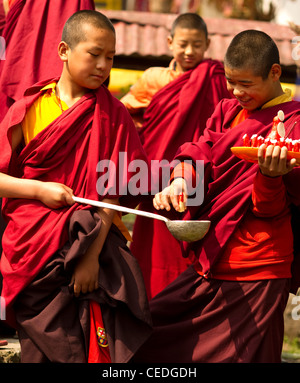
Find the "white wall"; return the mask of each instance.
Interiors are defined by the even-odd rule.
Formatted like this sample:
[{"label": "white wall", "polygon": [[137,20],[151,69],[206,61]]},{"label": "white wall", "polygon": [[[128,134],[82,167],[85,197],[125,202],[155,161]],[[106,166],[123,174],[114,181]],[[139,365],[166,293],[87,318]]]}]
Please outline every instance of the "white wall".
[{"label": "white wall", "polygon": [[300,25],[300,0],[264,0],[264,6],[267,11],[270,1],[273,3],[276,8],[276,15],[274,21],[273,19],[274,22],[279,24],[288,25],[289,22],[293,22],[298,25]]}]

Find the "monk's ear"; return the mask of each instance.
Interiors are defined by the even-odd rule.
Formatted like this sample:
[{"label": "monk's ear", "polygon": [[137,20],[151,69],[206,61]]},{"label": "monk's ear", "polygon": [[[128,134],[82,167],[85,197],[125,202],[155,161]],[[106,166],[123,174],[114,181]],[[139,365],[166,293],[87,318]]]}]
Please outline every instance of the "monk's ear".
[{"label": "monk's ear", "polygon": [[279,81],[280,78],[282,73],[282,69],[280,65],[275,63],[276,64],[273,64],[271,68],[270,73],[269,73],[273,81]]},{"label": "monk's ear", "polygon": [[170,34],[167,38],[167,43],[170,50],[173,51],[173,39],[171,35]]},{"label": "monk's ear", "polygon": [[61,41],[58,46],[58,54],[61,60],[63,61],[67,61],[68,59],[68,53],[70,49],[69,45],[66,42],[62,41]]},{"label": "monk's ear", "polygon": [[206,40],[206,50],[209,48],[211,40],[208,38]]}]

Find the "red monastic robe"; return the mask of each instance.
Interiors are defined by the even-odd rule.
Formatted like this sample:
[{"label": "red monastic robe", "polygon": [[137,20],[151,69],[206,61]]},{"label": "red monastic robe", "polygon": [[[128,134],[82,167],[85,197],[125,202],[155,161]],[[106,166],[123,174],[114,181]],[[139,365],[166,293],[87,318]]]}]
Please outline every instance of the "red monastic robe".
[{"label": "red monastic robe", "polygon": [[[223,67],[219,62],[207,59],[200,63],[197,68],[185,73],[158,92],[153,98],[144,115],[144,125],[139,132],[142,143],[150,161],[155,160],[161,161],[166,160],[171,162],[178,148],[186,142],[197,141],[202,134],[206,124],[206,120],[210,117],[219,101],[225,97],[230,98],[226,85]],[[149,298],[153,297],[187,268],[191,261],[182,257],[180,243],[171,235],[163,222],[137,216],[133,232],[133,242],[131,246],[131,250],[139,262],[143,273]],[[161,191],[162,185],[155,184],[157,170],[152,165],[152,190]],[[152,198],[140,205],[141,210],[155,211],[152,205]],[[174,219],[181,219],[175,214],[170,212],[167,216]]]},{"label": "red monastic robe", "polygon": [[193,254],[200,263],[207,277],[200,276],[192,265],[174,281],[149,302],[154,327],[154,331],[135,357],[136,362],[190,363],[251,362],[280,362],[284,328],[283,314],[290,291],[296,293],[300,285],[300,252],[299,239],[300,217],[299,211],[300,203],[299,185],[300,181],[300,168],[297,167],[283,177],[292,214],[292,226],[294,234],[294,261],[292,265],[292,279],[285,278],[245,281],[226,281],[210,278],[209,272],[221,257],[232,234],[248,211],[251,203],[251,193],[254,179],[258,170],[258,165],[238,158],[232,154],[230,147],[243,145],[243,137],[246,132],[250,136],[257,134],[266,137],[271,130],[273,119],[281,108],[285,115],[285,127],[287,132],[294,127],[289,136],[293,139],[300,139],[300,103],[292,101],[254,112],[248,118],[231,130],[231,122],[242,108],[236,100],[222,100],[208,123],[203,135],[198,142],[183,144],[175,158],[179,160],[204,160],[204,175],[205,197],[202,206],[189,207],[184,219],[211,220],[211,228],[202,240],[190,244],[184,243],[185,255]]},{"label": "red monastic robe", "polygon": [[[200,159],[205,161],[205,182],[206,192],[204,202],[201,206],[191,207],[185,215],[184,219],[211,220],[212,225],[207,235],[199,242],[189,244],[185,243],[185,254],[193,252],[203,268],[203,273],[208,273],[213,265],[221,255],[229,239],[250,206],[253,181],[258,169],[258,165],[239,159],[231,153],[230,147],[243,145],[242,137],[246,132],[250,137],[255,134],[266,137],[271,130],[273,119],[279,110],[283,110],[285,117],[284,123],[287,131],[296,123],[289,137],[297,140],[300,136],[300,106],[299,102],[292,101],[254,112],[245,120],[233,129],[230,128],[231,122],[241,108],[236,100],[223,100],[219,105],[209,121],[203,136],[197,142],[183,145],[176,158],[180,160],[185,159],[195,160]],[[300,199],[295,186],[300,180],[300,170],[298,167],[283,177],[289,198],[297,217]]]},{"label": "red monastic robe", "polygon": [[[27,108],[39,97],[41,88],[52,80],[39,83],[28,90],[25,97],[14,104],[0,126],[0,140],[2,151],[0,172],[6,173],[24,178],[63,183],[73,189],[74,195],[94,199],[121,197],[121,203],[137,203],[128,194],[127,185],[136,172],[129,171],[120,160],[119,153],[126,153],[128,164],[137,159],[148,162],[131,118],[124,106],[110,94],[106,87],[102,86],[98,91],[88,93],[41,132],[22,149],[18,156],[11,157],[10,137],[13,126],[20,123],[23,119]],[[89,206],[75,204],[71,206],[55,210],[50,209],[38,200],[18,199],[3,199],[3,215],[7,224],[3,237],[3,251],[1,259],[1,272],[3,276],[3,285],[2,296],[6,301],[7,316],[10,320],[12,305],[18,295],[34,278],[43,268],[55,252],[62,248],[68,240],[68,224],[74,212],[81,209],[90,209]],[[96,185],[100,178],[106,175],[107,169],[97,170],[98,163],[103,160],[112,162],[116,171],[115,178],[106,188],[104,184],[102,195],[98,195]],[[141,190],[144,184],[147,192],[148,174],[140,175]]]}]

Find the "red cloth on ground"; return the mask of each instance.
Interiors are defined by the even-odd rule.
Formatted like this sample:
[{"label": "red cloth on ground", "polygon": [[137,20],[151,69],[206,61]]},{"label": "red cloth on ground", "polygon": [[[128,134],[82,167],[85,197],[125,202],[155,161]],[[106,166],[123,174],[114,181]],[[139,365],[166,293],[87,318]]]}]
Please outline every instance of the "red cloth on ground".
[{"label": "red cloth on ground", "polygon": [[74,13],[79,10],[88,9],[95,9],[94,0],[58,0],[54,1],[46,0],[16,0],[13,4],[7,15],[6,22],[3,32],[3,36],[6,42],[6,61],[0,61],[0,102],[1,106],[0,113],[0,122],[8,111],[8,109],[14,102],[22,97],[26,89],[37,82],[53,76],[59,76],[62,68],[62,63],[57,54],[57,48],[60,41],[63,27],[67,19]]},{"label": "red cloth on ground", "polygon": [[[158,92],[153,98],[144,115],[144,125],[139,132],[142,143],[150,161],[155,160],[161,161],[166,160],[171,162],[179,146],[186,142],[197,141],[203,132],[207,120],[213,112],[218,102],[225,97],[230,98],[226,85],[223,66],[219,62],[207,59],[203,61],[194,69],[185,73]],[[163,222],[137,216],[133,232],[133,240],[130,249],[139,262],[144,276],[148,296],[153,297],[180,274],[193,261],[182,257],[180,243],[172,236]],[[152,175],[152,194],[161,190],[163,185],[158,186],[155,181],[158,171],[152,165],[151,169]],[[141,204],[139,209],[157,212],[152,206],[152,196],[149,201]],[[172,219],[178,219],[178,214],[161,212],[159,214],[165,214]],[[166,165],[167,175],[163,181],[166,187],[170,177],[169,169]]]},{"label": "red cloth on ground", "polygon": [[[136,159],[147,161],[131,118],[125,107],[111,95],[104,85],[96,92],[87,93],[75,104],[54,121],[25,146],[19,155],[10,162],[11,154],[10,140],[12,127],[23,120],[26,110],[40,94],[40,89],[53,79],[41,82],[27,91],[27,96],[14,104],[0,126],[0,143],[2,152],[0,172],[31,179],[59,182],[71,187],[75,195],[92,199],[113,198],[121,196],[121,203],[132,202],[132,197],[126,197],[128,182],[137,173],[127,170],[119,156],[120,151],[127,153],[128,163]],[[3,203],[3,215],[8,224],[3,236],[3,253],[1,259],[1,272],[4,277],[2,295],[5,299],[8,311],[19,292],[35,277],[56,251],[62,248],[68,238],[68,221],[76,209],[89,209],[89,206],[75,204],[70,207],[52,210],[38,200],[18,199],[5,199]],[[115,166],[117,176],[115,192],[108,184],[99,195],[96,188],[99,184],[99,178],[107,174],[107,169],[97,171],[97,166],[100,160],[110,160]],[[142,180],[141,185],[148,184]]]},{"label": "red cloth on ground", "polygon": [[[180,160],[188,159],[195,161],[200,159],[205,161],[205,198],[202,206],[189,208],[183,219],[211,220],[212,224],[208,233],[201,241],[190,244],[184,243],[185,254],[193,253],[198,258],[204,273],[209,273],[222,255],[231,237],[246,214],[250,206],[253,182],[258,170],[258,165],[239,159],[231,153],[230,147],[242,145],[242,137],[246,133],[251,137],[254,133],[265,137],[271,129],[273,118],[281,108],[285,114],[285,126],[288,131],[295,121],[300,120],[300,107],[298,102],[288,102],[252,113],[248,118],[233,129],[230,128],[231,122],[241,108],[236,100],[223,100],[218,106],[208,123],[208,127],[198,142],[182,145],[176,158]],[[286,187],[289,201],[292,205],[293,218],[299,219],[299,212],[300,198],[295,186],[300,180],[300,169],[296,168],[282,178]],[[295,139],[300,137],[300,126],[298,122],[291,134],[291,138]]]}]

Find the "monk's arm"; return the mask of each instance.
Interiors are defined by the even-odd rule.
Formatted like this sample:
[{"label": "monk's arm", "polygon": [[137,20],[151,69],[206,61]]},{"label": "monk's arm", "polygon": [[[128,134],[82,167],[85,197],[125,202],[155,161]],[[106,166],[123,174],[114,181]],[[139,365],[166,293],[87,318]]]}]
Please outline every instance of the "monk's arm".
[{"label": "monk's arm", "polygon": [[[30,179],[23,179],[11,176],[4,173],[0,173],[0,198],[17,198],[34,199],[39,200],[49,207],[55,209],[63,206],[72,205],[74,202],[72,198],[73,193],[71,189],[65,185],[53,182],[46,182]],[[13,129],[11,146],[13,152],[19,145],[23,138],[22,129],[21,125],[18,125]]]},{"label": "monk's arm", "polygon": [[[74,281],[74,292],[75,296],[79,296],[80,293],[92,292],[93,290],[98,288],[98,283],[99,263],[98,259],[109,231],[115,214],[114,210],[102,208],[97,211],[101,218],[101,228],[99,233],[97,237],[90,246],[87,251],[78,262],[75,268],[73,276],[72,281]],[[103,202],[107,202],[113,204],[119,204],[118,199],[103,199]]]},{"label": "monk's arm", "polygon": [[71,189],[65,185],[53,182],[45,182],[28,179],[22,179],[10,176],[0,172],[0,198],[20,198],[40,200],[42,202],[47,206],[54,209],[64,206],[72,205],[74,202],[72,198],[73,193]]},{"label": "monk's arm", "polygon": [[[287,148],[283,148],[270,146],[266,148],[262,145],[258,151],[258,156],[259,170],[254,180],[252,194],[252,199],[253,205],[252,210],[255,215],[261,217],[275,217],[282,213],[288,206],[286,190],[282,177],[284,175],[291,171],[295,165],[295,160],[287,161]],[[264,155],[265,148],[266,150]]]},{"label": "monk's arm", "polygon": [[[168,211],[172,208],[170,204],[172,204],[175,210],[180,212],[184,211],[186,207],[186,203],[188,196],[188,185],[193,185],[197,180],[197,176],[194,168],[192,164],[181,162],[174,169],[171,175],[170,186],[166,187],[162,192],[156,194],[153,200],[153,205],[157,210],[164,209]],[[181,205],[180,200],[182,203]]]}]

